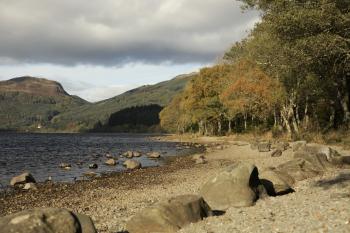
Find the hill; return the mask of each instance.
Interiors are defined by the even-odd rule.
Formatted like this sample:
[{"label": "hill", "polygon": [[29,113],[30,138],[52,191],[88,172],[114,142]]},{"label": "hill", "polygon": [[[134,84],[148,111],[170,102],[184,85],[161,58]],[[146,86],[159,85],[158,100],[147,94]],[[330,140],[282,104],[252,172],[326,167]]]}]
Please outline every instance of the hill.
[{"label": "hill", "polygon": [[53,123],[61,127],[69,130],[72,128],[78,128],[82,130],[90,130],[101,124],[104,125],[108,123],[108,120],[111,114],[115,113],[123,109],[135,106],[158,105],[163,107],[167,105],[175,95],[182,91],[189,80],[191,80],[197,73],[190,73],[192,74],[180,75],[170,80],[153,85],[145,85],[135,89],[133,89],[115,97],[95,103],[88,105],[84,105],[66,112],[57,116],[53,119]]},{"label": "hill", "polygon": [[89,105],[88,102],[76,96],[71,96],[63,89],[62,85],[54,81],[38,78],[25,76],[0,82],[0,129],[5,130],[33,131],[46,126],[50,125],[50,121],[56,116],[62,113],[83,105]]},{"label": "hill", "polygon": [[154,85],[147,85],[131,90],[112,98],[95,103],[90,103],[76,96],[70,95],[65,91],[61,84],[57,82],[45,79],[26,76],[12,79],[0,82],[0,130],[39,131],[49,131],[53,132],[60,131],[70,132],[89,131],[100,125],[108,123],[109,118],[112,114],[124,109],[136,106],[143,106],[155,104],[160,106],[164,106],[168,104],[174,95],[180,92],[186,84],[195,74],[181,75],[171,80],[162,82]]}]

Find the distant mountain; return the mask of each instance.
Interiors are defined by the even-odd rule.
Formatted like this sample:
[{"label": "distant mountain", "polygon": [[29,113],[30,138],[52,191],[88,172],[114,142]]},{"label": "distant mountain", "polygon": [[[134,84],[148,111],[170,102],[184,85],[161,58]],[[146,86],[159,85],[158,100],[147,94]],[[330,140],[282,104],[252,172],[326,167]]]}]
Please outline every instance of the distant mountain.
[{"label": "distant mountain", "polygon": [[0,130],[10,130],[33,131],[51,125],[51,120],[56,116],[62,113],[81,106],[91,104],[86,101],[76,96],[69,95],[58,82],[45,79],[25,76],[4,81],[0,81]]},{"label": "distant mountain", "polygon": [[87,131],[95,128],[99,125],[105,125],[108,121],[111,115],[123,109],[135,106],[145,106],[154,104],[161,106],[165,106],[169,103],[173,96],[182,91],[186,84],[196,73],[178,76],[171,80],[162,82],[154,85],[147,85],[131,90],[112,98],[95,103],[90,103],[76,96],[70,95],[65,91],[61,84],[57,82],[45,79],[25,76],[4,81],[0,81],[0,130],[42,131],[49,131],[53,132],[60,131],[70,132]]}]

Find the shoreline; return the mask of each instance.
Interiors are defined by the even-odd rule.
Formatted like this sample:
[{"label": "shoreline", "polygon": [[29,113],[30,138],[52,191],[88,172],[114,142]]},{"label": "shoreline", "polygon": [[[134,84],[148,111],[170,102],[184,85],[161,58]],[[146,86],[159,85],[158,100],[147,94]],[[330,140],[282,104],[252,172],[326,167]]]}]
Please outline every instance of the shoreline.
[{"label": "shoreline", "polygon": [[[174,196],[185,194],[197,194],[200,188],[208,179],[225,167],[230,165],[239,160],[245,160],[253,163],[258,167],[259,171],[271,166],[275,166],[291,159],[293,154],[290,148],[280,157],[272,158],[269,153],[259,153],[250,149],[250,145],[241,141],[227,140],[223,138],[211,138],[206,142],[213,147],[206,153],[207,163],[197,165],[192,160],[192,156],[173,157],[174,161],[161,166],[119,173],[97,178],[87,181],[79,181],[73,184],[58,184],[39,186],[39,191],[20,192],[6,197],[0,196],[0,216],[21,210],[39,207],[52,207],[63,208],[90,216],[93,220],[98,231],[104,233],[124,232],[126,222],[139,211],[156,203]],[[270,232],[279,232],[272,229],[280,227],[288,221],[289,223],[312,220],[304,216],[304,220],[297,216],[291,217],[284,212],[290,210],[311,211],[319,206],[318,200],[327,201],[334,201],[328,195],[337,195],[343,192],[343,188],[335,185],[326,190],[314,187],[317,182],[324,182],[338,176],[340,172],[350,172],[350,170],[333,170],[323,175],[300,182],[294,187],[296,192],[288,195],[260,200],[253,207],[228,210],[227,214],[220,217],[213,217],[184,228],[179,232],[265,232],[258,229],[251,229],[245,221],[260,218],[259,214],[264,215],[267,206],[279,205],[267,209],[276,215],[275,219],[281,217],[284,221],[268,221],[259,223],[271,227]],[[350,204],[347,198],[336,198],[338,202],[345,207],[345,211],[350,210]],[[330,214],[333,206],[323,203],[328,208],[324,211],[324,215]],[[223,224],[233,227],[232,221],[236,228],[221,228]],[[341,218],[346,222],[343,218],[350,218],[350,211]],[[347,179],[342,185],[346,188],[349,183]],[[217,144],[225,145],[225,148],[216,148]],[[238,213],[242,211],[250,213],[246,216]],[[188,142],[199,143],[197,139]],[[327,220],[318,221],[326,224]],[[348,226],[343,224],[341,230]],[[350,155],[349,151],[344,152]],[[287,215],[289,219],[284,219]],[[309,204],[304,203],[308,200]]]}]

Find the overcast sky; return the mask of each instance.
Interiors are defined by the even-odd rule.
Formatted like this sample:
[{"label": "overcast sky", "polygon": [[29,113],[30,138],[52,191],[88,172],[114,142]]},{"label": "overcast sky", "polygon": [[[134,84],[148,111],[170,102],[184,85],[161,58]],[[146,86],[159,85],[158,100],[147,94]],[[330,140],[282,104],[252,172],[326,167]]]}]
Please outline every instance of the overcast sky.
[{"label": "overcast sky", "polygon": [[212,64],[235,42],[243,38],[259,19],[258,14],[254,12],[241,12],[240,3],[233,0],[75,0],[0,0],[0,80],[26,75],[43,77],[61,82],[67,91],[72,94],[76,94],[90,101],[95,101],[111,97],[132,88],[145,84],[150,84],[169,79],[179,74],[195,71],[204,66]]}]

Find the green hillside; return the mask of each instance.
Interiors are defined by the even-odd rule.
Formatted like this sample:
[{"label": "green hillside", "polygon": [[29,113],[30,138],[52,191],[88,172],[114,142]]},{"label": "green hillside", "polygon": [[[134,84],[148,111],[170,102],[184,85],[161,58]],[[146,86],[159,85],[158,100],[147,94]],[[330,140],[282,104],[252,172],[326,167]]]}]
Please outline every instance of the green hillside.
[{"label": "green hillside", "polygon": [[87,131],[107,122],[111,114],[126,108],[136,106],[141,106],[153,104],[164,106],[168,104],[174,95],[181,91],[194,74],[180,75],[171,80],[162,82],[154,85],[147,85],[131,90],[112,98],[95,103],[90,103],[76,96],[69,95],[59,83],[49,80],[30,77],[22,77],[0,82],[0,130],[38,131],[45,132],[72,132]]},{"label": "green hillside", "polygon": [[63,88],[59,83],[49,80],[30,77],[22,77],[4,81],[0,81],[0,130],[36,131],[47,128],[51,124],[51,120],[56,116],[62,113],[81,106],[87,106],[91,104],[76,96],[72,96],[66,93]]},{"label": "green hillside", "polygon": [[66,112],[57,116],[53,119],[54,127],[59,128],[64,128],[69,130],[71,128],[79,128],[82,130],[88,130],[94,128],[98,123],[104,124],[107,122],[111,114],[123,109],[134,106],[141,106],[155,104],[162,106],[166,106],[170,102],[174,95],[178,94],[184,88],[187,83],[195,74],[186,75],[180,75],[171,80],[162,82],[154,85],[147,85],[131,90],[112,98],[89,105],[84,105]]}]

